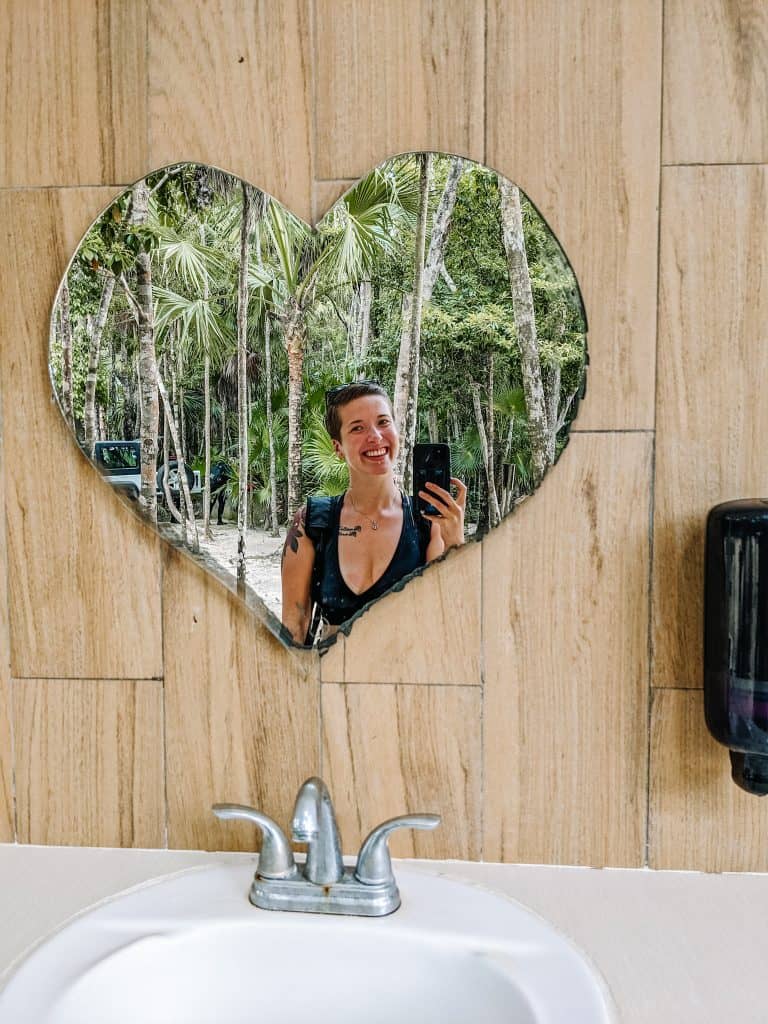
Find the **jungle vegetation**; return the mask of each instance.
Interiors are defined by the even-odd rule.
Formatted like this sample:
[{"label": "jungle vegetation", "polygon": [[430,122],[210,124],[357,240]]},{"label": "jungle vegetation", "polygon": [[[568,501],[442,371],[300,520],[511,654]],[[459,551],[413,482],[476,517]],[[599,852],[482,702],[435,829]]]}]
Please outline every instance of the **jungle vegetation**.
[{"label": "jungle vegetation", "polygon": [[[449,442],[453,473],[468,482],[467,532],[482,535],[533,490],[564,447],[586,378],[586,323],[576,280],[553,234],[528,199],[510,182],[473,162],[437,154],[411,154],[393,159],[369,173],[338,201],[314,231],[272,198],[223,172],[202,165],[180,164],[152,174],[117,198],[87,232],[62,285],[51,322],[51,374],[62,409],[84,451],[92,455],[97,439],[142,439],[140,513],[157,523],[157,470],[177,460],[182,493],[164,488],[161,516],[172,516],[192,549],[209,536],[210,467],[226,463],[230,501],[238,511],[240,575],[244,580],[245,527],[258,525],[275,535],[310,493],[342,493],[347,475],[322,425],[327,388],[352,379],[377,379],[392,397],[401,444],[397,478],[409,492],[412,445],[420,440]],[[206,488],[201,517],[194,512],[183,466],[197,469]]]}]

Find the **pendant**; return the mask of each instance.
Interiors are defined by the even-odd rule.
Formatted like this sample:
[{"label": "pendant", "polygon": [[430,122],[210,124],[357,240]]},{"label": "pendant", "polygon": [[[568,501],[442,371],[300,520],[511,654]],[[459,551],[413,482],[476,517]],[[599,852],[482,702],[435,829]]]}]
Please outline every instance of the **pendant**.
[{"label": "pendant", "polygon": [[377,521],[371,520],[371,524],[372,528],[374,531],[378,530],[378,523]]}]

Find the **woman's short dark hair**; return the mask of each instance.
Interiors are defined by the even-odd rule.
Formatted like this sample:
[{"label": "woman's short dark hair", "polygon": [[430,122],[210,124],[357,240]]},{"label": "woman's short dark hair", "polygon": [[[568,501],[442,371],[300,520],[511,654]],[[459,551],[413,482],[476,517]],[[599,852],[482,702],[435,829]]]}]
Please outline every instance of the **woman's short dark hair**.
[{"label": "woman's short dark hair", "polygon": [[326,392],[326,403],[325,426],[332,440],[340,441],[341,424],[340,409],[350,402],[360,397],[371,395],[383,397],[392,410],[392,406],[387,392],[380,383],[370,380],[355,381],[335,387]]}]

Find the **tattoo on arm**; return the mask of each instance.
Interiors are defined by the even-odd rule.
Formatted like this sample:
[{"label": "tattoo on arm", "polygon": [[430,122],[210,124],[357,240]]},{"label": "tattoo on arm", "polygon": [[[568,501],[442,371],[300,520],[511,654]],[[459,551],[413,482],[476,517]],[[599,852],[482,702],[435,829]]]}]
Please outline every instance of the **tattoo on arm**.
[{"label": "tattoo on arm", "polygon": [[281,567],[289,548],[294,554],[298,553],[299,546],[298,541],[305,535],[305,507],[303,507],[295,513],[293,520],[287,534],[283,549],[281,560]]},{"label": "tattoo on arm", "polygon": [[345,526],[340,525],[338,529],[338,536],[355,537],[360,533],[362,528],[360,524],[353,527]]}]

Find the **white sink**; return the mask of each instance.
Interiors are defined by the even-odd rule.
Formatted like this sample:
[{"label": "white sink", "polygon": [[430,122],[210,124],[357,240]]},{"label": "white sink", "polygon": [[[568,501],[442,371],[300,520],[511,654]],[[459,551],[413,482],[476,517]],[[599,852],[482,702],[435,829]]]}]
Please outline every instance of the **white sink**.
[{"label": "white sink", "polygon": [[531,912],[507,898],[479,888],[395,865],[403,906],[392,916],[372,919],[263,911],[250,906],[247,897],[254,866],[230,865],[195,869],[159,880],[112,899],[77,917],[35,948],[8,977],[0,993],[0,1024],[249,1024],[278,1020],[283,1024],[453,1024],[604,1024],[615,1021],[611,1000],[599,975],[564,937]]}]

